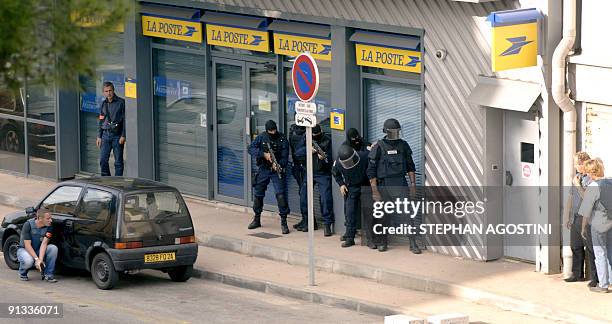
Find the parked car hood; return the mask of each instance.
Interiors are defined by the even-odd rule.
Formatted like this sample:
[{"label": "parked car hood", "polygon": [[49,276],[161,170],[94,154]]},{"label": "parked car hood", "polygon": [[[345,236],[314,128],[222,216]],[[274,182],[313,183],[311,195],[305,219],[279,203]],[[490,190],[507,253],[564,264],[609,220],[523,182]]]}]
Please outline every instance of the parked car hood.
[{"label": "parked car hood", "polygon": [[2,227],[5,227],[10,224],[21,224],[25,222],[28,218],[27,213],[23,210],[21,211],[17,211],[9,214],[5,216],[3,221],[2,223]]}]

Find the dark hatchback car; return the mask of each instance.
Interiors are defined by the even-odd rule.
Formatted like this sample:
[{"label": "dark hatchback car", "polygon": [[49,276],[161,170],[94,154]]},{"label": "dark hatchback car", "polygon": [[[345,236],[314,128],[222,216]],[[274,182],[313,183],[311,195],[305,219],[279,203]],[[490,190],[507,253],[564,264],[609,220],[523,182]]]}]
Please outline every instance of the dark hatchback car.
[{"label": "dark hatchback car", "polygon": [[69,268],[84,269],[90,272],[95,283],[101,289],[111,289],[118,283],[119,273],[147,269],[157,269],[169,274],[172,281],[183,282],[191,277],[198,250],[191,216],[181,195],[176,188],[150,180],[116,177],[94,177],[59,183],[39,204],[26,210],[7,215],[2,222],[0,229],[0,235],[5,261],[11,269],[18,269],[19,264],[16,255],[21,229],[25,221],[34,215],[36,210],[43,208],[50,210],[53,216],[53,234],[51,243],[55,244],[59,251],[58,263],[62,267]]}]

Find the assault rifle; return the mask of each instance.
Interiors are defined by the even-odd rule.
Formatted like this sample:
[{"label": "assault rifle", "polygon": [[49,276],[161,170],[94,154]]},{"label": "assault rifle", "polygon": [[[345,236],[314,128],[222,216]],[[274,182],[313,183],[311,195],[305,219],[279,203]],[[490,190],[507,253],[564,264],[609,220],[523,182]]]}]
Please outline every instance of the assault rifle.
[{"label": "assault rifle", "polygon": [[326,162],[324,163],[328,163],[328,159],[327,155],[323,149],[313,140],[312,142],[313,148],[315,151],[315,153],[323,157],[323,160]]},{"label": "assault rifle", "polygon": [[272,169],[275,170],[280,180],[281,178],[282,180],[282,176],[284,172],[284,171],[281,166],[277,161],[275,155],[275,153],[271,146],[268,142],[263,142],[263,146],[264,152],[265,152],[270,154],[271,158]]}]

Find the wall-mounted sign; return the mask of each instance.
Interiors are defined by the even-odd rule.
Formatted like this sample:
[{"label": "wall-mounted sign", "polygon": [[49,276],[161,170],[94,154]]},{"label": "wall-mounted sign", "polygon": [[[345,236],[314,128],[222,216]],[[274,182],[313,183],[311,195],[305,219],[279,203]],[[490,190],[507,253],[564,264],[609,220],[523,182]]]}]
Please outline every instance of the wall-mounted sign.
[{"label": "wall-mounted sign", "polygon": [[136,99],[137,97],[137,86],[136,79],[130,78],[126,78],[125,81],[125,97],[128,98]]},{"label": "wall-mounted sign", "polygon": [[492,71],[498,71],[533,66],[537,66],[538,44],[538,25],[537,20],[542,18],[542,14],[536,9],[520,9],[515,10],[495,12],[491,13],[487,18],[492,27],[492,46],[491,51]]},{"label": "wall-mounted sign", "polygon": [[[102,16],[84,15],[81,14],[77,11],[73,11],[71,14],[71,20],[75,25],[86,28],[91,27],[97,27],[105,23],[106,17]],[[111,30],[121,33],[123,33],[125,29],[125,25],[124,22],[120,22]]]},{"label": "wall-mounted sign", "polygon": [[143,15],[142,20],[143,35],[191,42],[198,43],[202,43],[202,24],[198,21],[192,21],[159,17],[155,16]]},{"label": "wall-mounted sign", "polygon": [[522,178],[525,179],[532,179],[534,174],[534,166],[536,166],[532,163],[528,163],[522,162],[521,165],[521,170]]},{"label": "wall-mounted sign", "polygon": [[266,31],[216,25],[212,24],[206,24],[207,36],[207,43],[211,45],[216,45],[263,52],[269,52],[270,43],[269,38],[269,33]]},{"label": "wall-mounted sign", "polygon": [[356,43],[356,55],[357,65],[366,66],[389,69],[417,73],[421,73],[421,52],[417,51],[402,49],[379,46]]},{"label": "wall-mounted sign", "polygon": [[308,52],[316,59],[331,61],[331,39],[318,38],[303,36],[292,35],[274,32],[274,51],[276,54],[292,56],[297,56],[302,53]]},{"label": "wall-mounted sign", "polygon": [[345,129],[345,121],[344,119],[345,115],[345,111],[342,109],[337,108],[333,108],[330,113],[330,128],[342,131]]}]

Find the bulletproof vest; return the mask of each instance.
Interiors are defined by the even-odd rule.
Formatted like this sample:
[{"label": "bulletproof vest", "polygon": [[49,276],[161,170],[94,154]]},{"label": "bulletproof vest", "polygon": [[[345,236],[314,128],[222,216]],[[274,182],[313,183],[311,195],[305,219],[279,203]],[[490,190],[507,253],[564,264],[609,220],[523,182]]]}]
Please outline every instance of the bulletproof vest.
[{"label": "bulletproof vest", "polygon": [[405,158],[405,152],[403,152],[403,145],[401,145],[402,141],[398,140],[392,145],[383,140],[377,141],[381,151],[380,158],[378,162],[377,173],[377,178],[380,179],[396,177],[404,177],[407,172],[407,164]]},{"label": "bulletproof vest", "polygon": [[275,153],[275,155],[278,159],[280,156],[280,151],[282,147],[281,145],[282,139],[282,135],[283,134],[279,133],[276,139],[272,138],[267,132],[264,135],[263,142],[269,143],[269,144],[271,148]]}]

